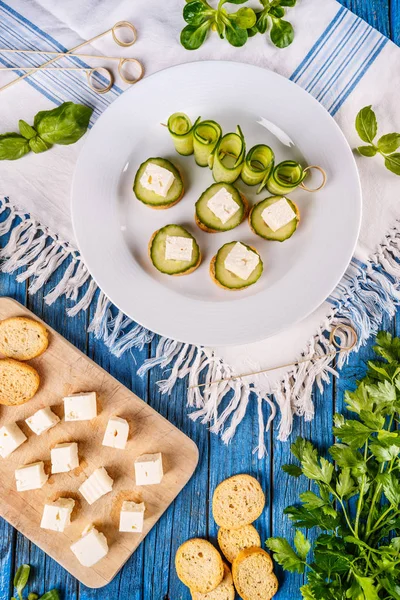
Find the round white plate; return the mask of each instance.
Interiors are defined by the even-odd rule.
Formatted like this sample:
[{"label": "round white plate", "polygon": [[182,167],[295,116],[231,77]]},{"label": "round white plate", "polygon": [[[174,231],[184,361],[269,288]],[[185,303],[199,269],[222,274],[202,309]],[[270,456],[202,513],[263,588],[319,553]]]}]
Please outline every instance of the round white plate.
[{"label": "round white plate", "polygon": [[[180,65],[157,73],[145,79],[120,96],[101,116],[91,131],[78,160],[72,188],[72,211],[75,233],[82,256],[95,281],[115,305],[134,320],[153,331],[177,340],[202,345],[242,344],[266,338],[304,318],[324,301],[340,280],[352,256],[359,232],[361,216],[361,194],[359,178],[352,153],[341,131],[323,107],[297,85],[271,71],[240,63],[209,61]],[[324,190],[315,194],[297,191],[290,196],[300,207],[301,222],[295,235],[283,244],[265,241],[252,233],[246,221],[230,232],[210,235],[199,230],[194,223],[194,204],[202,192],[213,183],[211,170],[196,166],[193,156],[181,157],[175,152],[168,131],[161,123],[166,123],[169,115],[178,111],[186,112],[193,120],[199,116],[216,120],[225,132],[234,131],[238,123],[243,129],[248,149],[256,143],[266,143],[273,148],[277,162],[292,157],[308,165],[320,164],[327,172],[328,182]],[[190,276],[174,277],[160,274],[152,265],[147,254],[148,242],[153,232],[170,223],[182,224],[195,235],[203,254],[203,264]],[[180,168],[184,176],[186,192],[181,202],[171,209],[159,211],[150,209],[137,200],[132,191],[132,184],[139,165],[148,158],[158,156],[168,158]],[[248,290],[232,292],[220,289],[209,278],[209,261],[223,244],[235,240],[254,245],[264,260],[264,272],[259,282]],[[287,147],[257,121],[266,118],[289,135],[295,146]],[[237,182],[252,204],[268,196],[267,190],[256,196],[256,189]]]}]

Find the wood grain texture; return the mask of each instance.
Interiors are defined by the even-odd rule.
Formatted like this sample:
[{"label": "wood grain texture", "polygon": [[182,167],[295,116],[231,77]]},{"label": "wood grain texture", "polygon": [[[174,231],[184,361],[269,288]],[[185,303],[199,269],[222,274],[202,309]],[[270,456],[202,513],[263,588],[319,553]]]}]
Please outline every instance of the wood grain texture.
[{"label": "wood grain texture", "polygon": [[[11,580],[16,567],[23,562],[30,562],[33,566],[32,582],[28,590],[42,592],[51,587],[57,587],[61,592],[62,600],[108,600],[112,598],[126,598],[130,600],[190,600],[190,593],[176,577],[173,561],[177,546],[189,537],[198,535],[216,537],[216,527],[211,514],[210,502],[213,490],[219,481],[230,475],[241,471],[251,473],[260,479],[267,494],[267,508],[256,524],[263,542],[270,534],[293,538],[294,531],[289,521],[282,513],[284,508],[298,499],[298,493],[307,489],[307,481],[289,479],[281,470],[281,466],[291,460],[289,445],[276,441],[277,422],[268,439],[269,457],[260,462],[252,452],[257,443],[257,410],[255,401],[250,402],[248,413],[231,445],[227,447],[202,424],[192,422],[187,416],[185,382],[179,382],[169,397],[161,396],[155,382],[165,376],[159,368],[141,380],[136,375],[136,368],[150,352],[154,354],[156,339],[150,349],[134,350],[118,360],[111,356],[106,348],[85,331],[90,315],[84,313],[70,320],[65,317],[65,301],[61,300],[49,308],[43,301],[43,290],[28,298],[25,284],[16,283],[14,276],[0,275],[0,295],[10,295],[25,304],[100,365],[166,417],[197,443],[200,454],[200,462],[193,478],[151,531],[111,584],[102,589],[92,590],[80,584],[52,559],[0,519],[0,599],[9,600],[12,589]],[[365,373],[365,361],[372,356],[373,338],[366,347],[351,357],[348,364],[342,369],[340,379],[332,381],[322,395],[315,389],[314,397],[316,413],[315,420],[309,423],[296,418],[292,438],[300,434],[309,437],[319,446],[328,446],[333,413],[342,410],[344,390],[354,388],[356,379]],[[352,10],[400,45],[400,0],[340,0],[343,5]],[[277,569],[280,586],[276,600],[300,600],[299,588],[303,581],[303,576],[284,574],[281,569]],[[400,335],[400,310],[395,319],[385,321],[383,326]],[[47,287],[46,293],[60,280],[66,266],[62,266]]]}]

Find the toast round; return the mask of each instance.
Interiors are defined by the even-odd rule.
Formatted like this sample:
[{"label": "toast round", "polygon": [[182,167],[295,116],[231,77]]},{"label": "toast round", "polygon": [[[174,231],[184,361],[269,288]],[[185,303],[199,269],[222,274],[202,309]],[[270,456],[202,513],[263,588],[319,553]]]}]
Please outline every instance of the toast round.
[{"label": "toast round", "polygon": [[21,405],[31,399],[39,389],[40,379],[38,372],[28,364],[14,360],[6,357],[6,359],[0,359],[0,404],[11,406]]},{"label": "toast round", "polygon": [[260,548],[247,548],[239,553],[232,565],[232,573],[235,587],[238,593],[243,600],[270,600],[276,593],[278,589],[278,581],[272,570],[273,566],[272,560],[268,553]]},{"label": "toast round", "polygon": [[246,525],[238,529],[228,529],[221,527],[218,532],[218,543],[221,551],[227,560],[232,563],[242,549],[253,547],[261,547],[261,542],[260,537],[253,525]]},{"label": "toast round", "polygon": [[6,357],[24,361],[40,356],[48,348],[48,332],[44,325],[32,319],[24,317],[11,317],[0,322],[0,353]]},{"label": "toast round", "polygon": [[235,600],[235,591],[233,583],[233,579],[230,570],[226,564],[224,564],[224,576],[222,582],[212,591],[205,594],[191,590],[192,600]]},{"label": "toast round", "polygon": [[178,577],[193,592],[199,592],[203,594],[211,592],[222,582],[224,575],[223,561],[219,553],[209,541],[198,538],[193,538],[182,544],[178,549],[175,558],[175,565]]},{"label": "toast round", "polygon": [[231,477],[220,483],[214,491],[212,503],[212,510],[214,519],[219,526],[228,529],[238,529],[255,521],[261,514],[265,505],[265,497],[259,482],[252,476],[245,474],[240,474]]}]

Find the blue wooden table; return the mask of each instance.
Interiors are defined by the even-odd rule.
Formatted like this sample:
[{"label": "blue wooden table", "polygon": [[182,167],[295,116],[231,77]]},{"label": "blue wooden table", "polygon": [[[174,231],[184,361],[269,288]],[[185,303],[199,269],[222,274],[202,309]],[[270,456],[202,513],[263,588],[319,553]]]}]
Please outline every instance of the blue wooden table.
[{"label": "blue wooden table", "polygon": [[[0,600],[7,600],[13,595],[12,578],[18,565],[29,562],[33,567],[29,590],[42,592],[53,587],[60,589],[63,600],[101,600],[121,598],[132,600],[189,600],[190,594],[177,578],[174,568],[174,558],[177,547],[189,537],[200,536],[215,542],[217,530],[210,511],[210,501],[213,490],[218,482],[234,473],[247,472],[259,478],[267,496],[267,508],[257,524],[262,541],[271,535],[279,535],[292,539],[293,531],[289,521],[282,513],[284,507],[296,501],[300,492],[306,490],[307,484],[303,479],[290,480],[280,467],[290,459],[289,444],[276,441],[276,431],[272,431],[268,440],[269,456],[260,462],[251,451],[257,444],[257,425],[256,402],[252,405],[232,444],[227,447],[201,424],[192,422],[187,416],[185,382],[179,382],[170,397],[162,397],[155,384],[161,377],[161,372],[155,368],[144,380],[136,376],[137,366],[155,349],[156,339],[151,348],[129,353],[119,360],[111,356],[103,344],[85,332],[92,315],[83,313],[73,319],[66,319],[64,302],[59,300],[51,308],[44,304],[43,297],[62,277],[63,269],[59,269],[57,275],[47,287],[31,297],[27,295],[28,284],[17,284],[14,276],[0,275],[0,294],[11,296],[25,305],[123,383],[135,392],[196,442],[200,452],[199,465],[191,481],[158,523],[112,583],[101,590],[91,590],[81,585],[56,563],[6,523],[0,519]],[[331,382],[322,395],[316,390],[314,394],[316,417],[312,423],[296,422],[292,438],[300,434],[310,438],[322,447],[331,445],[332,415],[342,409],[344,389],[353,388],[355,380],[365,373],[365,360],[371,356],[373,339],[370,344],[351,359],[348,365],[342,369],[340,379]],[[400,0],[342,0],[343,4],[366,20],[384,34],[400,45]],[[280,584],[277,600],[297,600],[300,596],[299,588],[304,581],[301,575],[286,575],[277,567]],[[383,327],[400,336],[400,317],[384,323]]]}]

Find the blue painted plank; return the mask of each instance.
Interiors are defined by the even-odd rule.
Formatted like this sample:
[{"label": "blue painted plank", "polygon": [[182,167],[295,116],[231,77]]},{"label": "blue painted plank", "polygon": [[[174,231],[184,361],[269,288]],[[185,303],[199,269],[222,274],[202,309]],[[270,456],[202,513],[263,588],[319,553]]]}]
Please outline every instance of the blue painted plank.
[{"label": "blue painted plank", "polygon": [[371,25],[386,36],[390,38],[389,10],[390,0],[339,0],[339,2],[365,20]]}]

